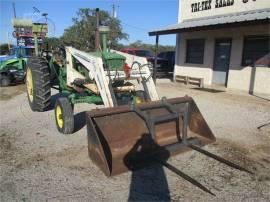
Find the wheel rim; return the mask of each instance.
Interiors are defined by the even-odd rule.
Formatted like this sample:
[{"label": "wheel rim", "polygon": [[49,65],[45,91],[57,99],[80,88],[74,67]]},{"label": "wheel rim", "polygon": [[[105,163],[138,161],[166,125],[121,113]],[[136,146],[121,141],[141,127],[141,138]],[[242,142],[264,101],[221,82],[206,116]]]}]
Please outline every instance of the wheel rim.
[{"label": "wheel rim", "polygon": [[138,97],[135,97],[135,104],[140,104],[144,102],[142,98]]},{"label": "wheel rim", "polygon": [[28,95],[30,101],[33,102],[33,85],[32,72],[30,68],[27,68],[26,82]]},{"label": "wheel rim", "polygon": [[60,106],[58,105],[56,108],[56,120],[59,127],[60,128],[64,127],[63,126],[63,125],[62,110]]}]

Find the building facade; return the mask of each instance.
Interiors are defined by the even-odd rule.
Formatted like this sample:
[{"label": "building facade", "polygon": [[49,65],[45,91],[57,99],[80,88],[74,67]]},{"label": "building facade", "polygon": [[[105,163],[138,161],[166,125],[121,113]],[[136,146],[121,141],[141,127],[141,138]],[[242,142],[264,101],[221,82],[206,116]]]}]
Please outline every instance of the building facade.
[{"label": "building facade", "polygon": [[150,35],[177,34],[176,47],[176,58],[174,75],[178,75],[204,78],[204,85],[221,85],[231,89],[238,89],[253,93],[266,94],[270,95],[270,55],[269,51],[270,47],[269,39],[270,35],[270,28],[269,24],[270,14],[270,0],[264,0],[179,0],[179,9],[178,24],[170,26],[166,28],[154,31],[149,33]]}]

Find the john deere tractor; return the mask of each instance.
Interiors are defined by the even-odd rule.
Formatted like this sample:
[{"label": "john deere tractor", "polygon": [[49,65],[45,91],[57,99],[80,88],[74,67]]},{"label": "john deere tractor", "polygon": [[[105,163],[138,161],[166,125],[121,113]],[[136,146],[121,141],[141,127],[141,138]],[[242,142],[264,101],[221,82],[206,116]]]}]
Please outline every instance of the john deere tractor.
[{"label": "john deere tractor", "polygon": [[[30,58],[27,64],[27,73],[26,80],[29,105],[33,111],[46,111],[51,104],[51,87],[53,86],[59,90],[59,95],[54,105],[55,120],[58,131],[64,134],[72,133],[74,129],[74,121],[73,110],[75,104],[86,103],[103,104],[104,108],[94,109],[85,112],[86,116],[89,157],[103,172],[107,176],[113,176],[131,170],[140,169],[154,162],[166,167],[206,192],[214,195],[211,191],[195,180],[182,172],[167,162],[169,157],[188,150],[193,150],[217,160],[234,168],[248,172],[248,170],[200,148],[200,147],[215,141],[215,137],[193,99],[187,96],[169,99],[163,98],[159,99],[146,58],[136,56],[108,49],[107,44],[107,34],[110,28],[100,25],[99,30],[101,41],[99,51],[89,53],[78,50],[72,47],[67,47],[43,56],[39,52],[37,47],[35,57]],[[42,31],[41,24],[36,31]]]},{"label": "john deere tractor", "polygon": [[12,48],[7,56],[0,56],[0,86],[8,86],[12,83],[22,82],[25,78],[25,73],[26,65],[28,58],[32,56],[33,54],[33,50],[35,50],[31,47],[21,46],[17,46]]},{"label": "john deere tractor", "polygon": [[[102,104],[106,107],[112,107],[133,102],[139,103],[145,100],[158,100],[158,96],[150,73],[146,59],[138,57],[134,60],[134,56],[123,53],[117,51],[109,50],[107,46],[107,35],[110,29],[105,26],[100,26],[99,31],[101,40],[100,51],[88,53],[78,50],[72,47],[66,47],[53,52],[50,56],[41,56],[38,51],[36,56],[29,59],[27,66],[27,75],[26,79],[28,99],[30,106],[33,111],[44,111],[48,109],[51,103],[51,88],[54,84],[59,89],[60,97],[56,100],[55,109],[55,114],[56,124],[59,131],[65,134],[72,133],[74,129],[73,106],[78,103],[87,103]],[[143,85],[140,89],[134,81]]]}]

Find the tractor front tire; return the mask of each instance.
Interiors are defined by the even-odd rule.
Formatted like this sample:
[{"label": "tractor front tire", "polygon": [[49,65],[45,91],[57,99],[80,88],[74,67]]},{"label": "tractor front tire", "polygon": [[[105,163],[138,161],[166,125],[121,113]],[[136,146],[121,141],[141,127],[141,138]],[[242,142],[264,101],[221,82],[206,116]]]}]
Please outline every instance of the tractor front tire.
[{"label": "tractor front tire", "polygon": [[30,107],[31,107],[32,111],[46,111],[50,105],[51,93],[51,88],[50,77],[49,68],[47,63],[44,58],[32,57],[34,58],[30,58],[27,64],[26,77],[27,95]]},{"label": "tractor front tire", "polygon": [[0,86],[2,87],[6,87],[10,85],[11,81],[11,79],[9,75],[1,74],[0,77]]},{"label": "tractor front tire", "polygon": [[69,101],[67,97],[61,97],[57,99],[55,106],[55,117],[57,128],[59,132],[65,134],[69,134],[73,133],[74,129],[74,123],[73,108],[72,104]]}]

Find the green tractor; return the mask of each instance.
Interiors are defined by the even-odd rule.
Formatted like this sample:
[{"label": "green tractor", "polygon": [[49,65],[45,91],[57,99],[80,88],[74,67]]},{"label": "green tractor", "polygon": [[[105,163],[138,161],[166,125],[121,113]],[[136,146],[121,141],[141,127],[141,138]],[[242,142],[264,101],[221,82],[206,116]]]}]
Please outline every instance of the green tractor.
[{"label": "green tractor", "polygon": [[19,33],[21,32],[17,30],[22,30],[29,29],[33,33],[34,37],[34,46],[30,45],[19,45],[14,47],[10,50],[8,55],[0,56],[0,86],[9,86],[10,84],[14,84],[19,82],[23,82],[25,80],[26,70],[26,64],[28,63],[28,59],[33,57],[34,55],[38,56],[40,53],[38,52],[40,44],[38,41],[41,36],[45,36],[48,31],[48,25],[45,23],[34,23],[30,20],[24,19],[13,19],[12,22],[13,26],[16,31],[14,31],[14,37],[19,37],[20,34],[25,35],[29,34],[28,32],[24,33]]},{"label": "green tractor", "polygon": [[[112,107],[133,102],[138,103],[148,100],[158,100],[158,96],[149,70],[147,61],[143,58],[139,58],[135,63],[132,59],[135,57],[121,52],[109,50],[107,46],[107,35],[110,29],[105,26],[100,26],[99,31],[101,39],[100,51],[88,53],[78,50],[72,47],[66,47],[53,52],[44,56],[36,49],[37,55],[29,59],[27,65],[27,73],[26,79],[28,100],[30,106],[33,111],[45,111],[51,106],[51,88],[54,84],[59,91],[60,95],[55,104],[55,118],[57,127],[60,132],[66,134],[72,133],[74,129],[74,124],[73,109],[75,104],[82,103],[87,103],[102,104],[106,107]],[[144,90],[140,89],[136,89],[136,85],[132,81],[142,80]],[[36,30],[39,32],[42,30]]]},{"label": "green tractor", "polygon": [[0,56],[0,86],[4,87],[9,85],[13,83],[23,82],[25,78],[25,71],[28,58],[30,58],[33,54],[33,50],[35,50],[31,47],[23,46],[17,46],[12,48],[7,56]]},{"label": "green tractor", "polygon": [[[250,173],[250,171],[200,148],[200,147],[215,141],[215,137],[193,99],[187,96],[169,99],[164,98],[159,99],[152,77],[149,64],[146,58],[136,56],[109,49],[107,45],[107,35],[110,29],[105,26],[98,26],[101,40],[99,51],[89,53],[78,50],[72,47],[67,47],[42,56],[36,45],[36,55],[28,60],[26,74],[27,94],[30,107],[34,111],[46,111],[51,104],[51,90],[53,86],[59,90],[59,95],[54,105],[55,122],[59,132],[65,134],[74,133],[74,118],[73,113],[74,105],[79,103],[104,104],[103,108],[90,110],[85,113],[87,126],[88,152],[90,158],[103,172],[107,176],[117,175],[130,170],[140,169],[153,163],[159,163],[208,193],[214,195],[211,191],[167,162],[169,157],[189,150],[197,151],[232,167]],[[42,26],[38,24],[36,32],[42,31]]]}]

